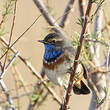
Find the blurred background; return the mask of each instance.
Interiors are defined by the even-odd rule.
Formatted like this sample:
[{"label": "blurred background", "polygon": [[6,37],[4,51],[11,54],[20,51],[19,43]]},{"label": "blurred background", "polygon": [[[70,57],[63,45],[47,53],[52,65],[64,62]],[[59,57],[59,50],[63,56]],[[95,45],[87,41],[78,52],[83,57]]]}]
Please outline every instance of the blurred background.
[{"label": "blurred background", "polygon": [[[18,58],[17,57],[13,64],[8,70],[5,75],[4,74],[3,80],[7,87],[9,93],[12,98],[13,98],[14,104],[18,110],[27,110],[29,106],[30,102],[30,100],[33,101],[37,96],[38,95],[34,94],[36,86],[38,80],[22,61]],[[48,29],[48,25],[42,15],[36,22],[22,37],[13,47],[18,51],[21,56],[31,63],[38,73],[40,73],[41,68],[44,49],[43,45],[36,41],[42,39],[49,33]],[[12,34],[11,44],[28,28],[41,13],[40,12],[34,3],[33,0],[17,0],[17,1],[14,26]],[[80,17],[78,5],[78,1],[75,1],[72,11],[69,13],[68,20],[67,20],[65,28],[63,30],[70,38],[81,32],[81,26],[76,23]],[[49,6],[49,11],[54,18],[59,20],[56,22],[59,22],[62,15],[66,6],[67,2],[67,0],[42,0],[46,6]],[[89,95],[81,96],[83,95],[78,96],[73,93],[72,92],[71,100],[70,98],[69,104],[72,110],[88,110],[88,109],[90,102],[91,94]],[[11,8],[11,12],[7,15],[4,22],[0,27],[0,36],[4,37],[8,42],[11,30],[13,18],[14,6],[14,0],[13,1]],[[48,95],[45,102],[43,102],[41,106],[37,107],[37,105],[34,110],[58,110],[60,106],[59,105],[56,101],[54,101],[51,95]],[[1,110],[9,107],[9,105],[7,101],[3,91],[2,92],[2,88],[0,88],[0,104]],[[7,4],[9,0],[0,0],[0,22],[2,21],[3,17],[3,12],[5,12],[6,6],[6,2]],[[2,42],[1,40],[0,42],[1,50],[1,57],[6,48]],[[56,93],[60,96],[60,91],[59,87],[55,86],[54,85],[54,89]],[[108,5],[106,2],[104,5],[108,10],[109,8],[108,6],[110,1],[108,0],[109,2]],[[1,59],[2,64],[3,64],[5,57]],[[12,52],[9,52],[11,53],[7,55],[12,57]],[[91,25],[91,30],[92,32],[93,28]],[[110,18],[108,14],[107,16],[109,18]],[[8,61],[5,63],[8,64]]]}]

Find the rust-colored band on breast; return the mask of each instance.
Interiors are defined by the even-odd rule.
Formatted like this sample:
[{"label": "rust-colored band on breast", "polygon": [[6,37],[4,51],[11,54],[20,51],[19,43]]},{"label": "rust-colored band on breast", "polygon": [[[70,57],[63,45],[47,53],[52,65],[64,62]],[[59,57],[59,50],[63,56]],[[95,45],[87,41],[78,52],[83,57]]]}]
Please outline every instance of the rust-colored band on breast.
[{"label": "rust-colored band on breast", "polygon": [[56,62],[45,63],[44,59],[43,61],[43,66],[48,69],[53,70],[59,65],[63,63],[65,58],[65,55],[64,54],[60,56],[61,57],[57,59]]}]

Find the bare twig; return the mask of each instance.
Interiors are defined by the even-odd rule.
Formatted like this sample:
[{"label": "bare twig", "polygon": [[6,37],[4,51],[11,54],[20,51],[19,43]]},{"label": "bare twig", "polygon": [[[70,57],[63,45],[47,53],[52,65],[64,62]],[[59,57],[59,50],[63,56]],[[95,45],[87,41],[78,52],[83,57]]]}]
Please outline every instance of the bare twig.
[{"label": "bare twig", "polygon": [[[36,85],[37,89],[37,91],[35,88],[34,92],[35,90],[34,94],[36,94],[43,95],[44,91],[44,86],[43,88],[42,82],[40,82],[38,81]],[[28,108],[28,110],[35,110],[33,109],[37,106],[35,105],[39,105],[39,103],[38,103],[41,98],[39,97],[37,97],[32,104],[31,101]],[[46,73],[42,72],[41,76],[44,80],[45,76],[45,74]],[[45,101],[44,99],[43,101]],[[49,92],[48,91],[48,93],[49,93]],[[42,98],[43,100],[43,97]],[[46,97],[45,96],[45,98],[46,98]]]},{"label": "bare twig", "polygon": [[100,0],[100,2],[99,2],[95,11],[93,15],[94,17],[100,9],[99,8],[101,7],[105,0]]},{"label": "bare twig", "polygon": [[31,64],[31,63],[28,62],[24,59],[21,60],[27,65],[25,66],[29,66],[27,67],[32,71],[33,75],[35,75],[42,83],[49,92],[58,103],[61,104],[61,100],[51,88],[47,86],[46,82],[44,81],[40,75],[40,74],[37,73],[37,72]]},{"label": "bare twig", "polygon": [[80,16],[82,24],[83,27],[84,17],[84,4],[85,0],[78,0],[79,8]]},{"label": "bare twig", "polygon": [[11,43],[12,36],[14,27],[15,21],[16,8],[17,4],[17,0],[15,1],[14,12],[13,16],[14,15],[12,22],[11,33],[10,34],[8,47],[6,48],[8,48],[6,54],[3,66],[3,70],[4,72],[6,62],[8,55],[9,47]]},{"label": "bare twig", "polygon": [[64,11],[64,13],[61,20],[59,24],[59,26],[63,28],[65,26],[65,22],[69,13],[72,8],[73,3],[74,5],[74,0],[69,0],[67,5]]},{"label": "bare twig", "polygon": [[[31,72],[39,79],[49,92],[58,103],[61,104],[61,100],[59,98],[52,89],[47,86],[46,82],[44,82],[41,76],[40,77],[40,73],[39,75],[34,68],[31,64],[31,63],[26,60],[24,60],[26,59],[21,56],[19,54],[18,56],[22,62],[26,65]],[[6,45],[8,45],[7,41],[2,37],[0,37],[1,41]],[[14,52],[15,54],[16,50],[11,48],[10,48],[12,52]]]},{"label": "bare twig", "polygon": [[[27,92],[20,94],[21,95],[11,97],[13,101],[14,100],[15,100],[19,98],[31,95],[33,92]],[[0,104],[7,102],[7,100],[2,100],[1,102],[0,100]],[[5,91],[5,93],[6,93],[6,92]]]},{"label": "bare twig", "polygon": [[[39,15],[31,25],[9,47],[10,50],[23,36],[27,31],[29,31],[30,28],[31,28],[36,22],[40,18],[41,15]],[[4,57],[5,54],[7,53],[8,50],[0,57],[0,60]],[[0,38],[0,39],[2,42],[5,42],[3,41],[3,38]],[[7,43],[6,43],[7,44]],[[8,46],[8,45],[7,46]]]},{"label": "bare twig", "polygon": [[19,52],[16,52],[14,55],[5,68],[1,73],[0,75],[0,79],[2,79],[8,69],[12,64],[16,58],[18,56]]},{"label": "bare twig", "polygon": [[[108,72],[107,76],[106,74],[107,80],[106,78],[107,82],[107,90],[106,99],[104,100],[105,102],[103,108],[103,110],[108,110],[109,108],[110,99],[109,101],[110,97],[110,78],[109,80],[110,76],[109,78],[110,72]],[[106,61],[106,67],[107,71],[110,71],[109,64],[110,66],[110,44],[109,46],[108,53]]]},{"label": "bare twig", "polygon": [[[85,4],[86,4],[86,1],[85,0],[79,0],[79,12],[80,12],[81,25],[83,29],[83,23],[84,23],[84,14],[85,14],[85,8],[86,7]],[[90,54],[93,54],[93,45],[91,45],[91,42],[87,42],[87,45],[90,45],[90,47],[89,47],[89,52],[90,52]],[[86,31],[86,33],[91,34],[91,32],[90,32],[90,27],[88,23],[88,27]],[[89,64],[93,64],[89,59],[88,62]],[[85,41],[90,41],[90,40],[85,39]],[[87,56],[87,54],[85,54],[86,59],[88,58],[86,56]],[[91,41],[93,41],[91,40]],[[92,66],[93,66],[93,65]]]},{"label": "bare twig", "polygon": [[0,28],[1,28],[3,23],[4,23],[6,17],[9,9],[11,5],[11,1],[12,2],[11,0],[9,4],[8,2],[8,5],[5,10],[5,13],[2,17],[2,19],[0,23]]},{"label": "bare twig", "polygon": [[[19,86],[18,90],[19,90],[25,87],[25,88],[33,86],[35,86],[36,83],[31,83],[23,86]],[[7,91],[10,92],[16,91],[16,89],[14,88]],[[4,91],[0,91],[0,95],[6,93]],[[29,91],[24,91],[27,93]]]},{"label": "bare twig", "polygon": [[49,94],[49,92],[47,92],[43,97],[41,101],[39,103],[38,101],[37,107],[38,107],[45,101],[43,100],[47,100],[46,99]]},{"label": "bare twig", "polygon": [[3,67],[1,64],[1,73],[2,71],[0,78],[0,84],[2,88],[2,91],[4,91],[6,97],[9,104],[10,104],[11,108],[9,109],[14,110],[15,110],[15,109],[12,98],[10,96],[8,92],[8,90],[2,78],[3,78],[3,77],[5,73],[11,65],[15,59],[18,54],[18,53],[17,51],[9,62],[7,66],[6,66],[4,70],[2,69]]},{"label": "bare twig", "polygon": [[48,22],[51,27],[52,25],[51,29],[54,30],[54,31],[59,33],[63,35],[64,36],[66,36],[64,32],[60,29],[59,25],[55,22],[54,18],[50,15],[47,9],[43,3],[42,0],[33,0],[35,4],[38,8],[44,17],[47,22]]},{"label": "bare twig", "polygon": [[[106,97],[106,96],[97,104],[96,108],[98,109],[105,101]],[[104,110],[105,110],[105,109],[104,108]],[[108,109],[107,108],[107,110],[108,110]]]},{"label": "bare twig", "polygon": [[[35,86],[36,83],[27,84],[27,86],[23,78],[22,79],[22,75],[21,75],[16,67],[17,66],[12,65],[14,66],[12,66],[13,76],[15,80],[16,86],[15,84],[16,89],[12,89],[8,91],[10,92],[11,91],[16,91],[16,95],[19,96],[21,96],[19,90],[23,88],[25,94],[26,93],[30,93],[28,91],[30,90],[26,87],[31,87]],[[17,98],[18,105],[18,109],[20,109],[20,97]],[[30,101],[30,97],[31,93],[30,95],[28,94],[26,95],[29,101]],[[18,85],[19,83],[20,80],[20,86]],[[15,73],[15,74],[14,75],[14,73]],[[17,81],[17,79],[18,79],[18,80]]]},{"label": "bare twig", "polygon": [[0,84],[2,88],[2,89],[5,93],[5,95],[7,99],[7,100],[11,107],[10,108],[11,110],[15,110],[15,107],[12,99],[7,91],[7,88],[3,80],[1,78],[0,80]]},{"label": "bare twig", "polygon": [[[12,70],[13,78],[15,82],[15,85],[16,95],[19,96],[19,89],[18,91],[19,87],[17,77],[17,72],[16,74],[15,67],[13,65],[11,69]],[[18,110],[20,110],[20,98],[18,98],[17,101]]]},{"label": "bare twig", "polygon": [[103,10],[104,22],[105,20],[105,25],[101,30],[101,32],[104,32],[106,30],[107,31],[107,35],[109,35],[108,38],[110,39],[110,31],[109,30],[110,26],[110,22],[107,18],[106,12]]},{"label": "bare twig", "polygon": [[81,33],[79,43],[80,41],[80,44],[77,49],[76,56],[75,55],[74,66],[73,64],[74,67],[73,72],[71,74],[70,78],[69,83],[66,94],[63,105],[62,105],[60,109],[63,110],[67,110],[67,106],[69,102],[70,96],[72,90],[74,77],[74,72],[75,74],[78,64],[78,62],[81,50],[83,42],[85,32],[86,32],[87,25],[88,23],[88,19],[90,15],[92,6],[92,0],[89,0],[86,12],[85,16],[84,23]]},{"label": "bare twig", "polygon": [[[59,26],[63,28],[64,26],[64,24],[70,11],[72,7],[72,5],[74,2],[74,0],[69,0],[69,1],[64,12],[63,16],[60,18],[62,18],[59,24]],[[38,8],[41,7],[44,8],[41,10],[45,10],[46,13],[45,14],[47,13],[46,10],[46,9],[43,4],[44,3],[40,3],[38,4],[37,2]],[[34,104],[35,105],[32,105],[32,108],[34,108],[34,107],[38,101],[38,99],[37,99]],[[40,93],[42,94],[43,90],[42,89]],[[55,24],[57,20],[55,20],[54,24]],[[31,107],[31,106],[29,107],[30,109]],[[40,1],[39,0],[39,2],[40,2]],[[40,4],[40,5],[39,6],[39,4]],[[40,8],[40,9],[41,9],[42,8]],[[46,15],[44,15],[44,16],[45,16]],[[39,105],[39,104],[38,103],[38,105]]]},{"label": "bare twig", "polygon": [[[35,107],[40,105],[38,104],[41,102],[42,104],[44,100],[45,101],[44,99],[43,101],[44,97],[46,99],[47,97],[48,95],[45,97],[44,95],[43,97],[44,91],[45,91],[43,86],[41,82],[40,81],[40,85],[39,83],[38,85],[39,81],[36,86],[37,88],[37,90],[35,90],[35,94],[38,94],[42,96],[42,97],[42,101],[41,98],[39,97],[35,99],[33,105],[32,102],[29,106],[29,109],[27,110],[34,110]],[[47,92],[47,94],[49,94],[48,90]],[[41,101],[40,101],[40,100],[41,100]]]},{"label": "bare twig", "polygon": [[[27,92],[28,91],[26,87],[28,86],[25,86],[26,84],[21,75],[16,67],[17,66],[13,66],[13,68],[18,78],[19,79],[24,90],[24,92]],[[31,84],[30,84],[31,86],[33,85]],[[18,88],[19,89],[22,87]]]},{"label": "bare twig", "polygon": [[34,104],[30,104],[28,108],[28,110],[36,110],[34,109],[40,107],[43,102],[45,101],[49,94],[48,90],[42,97],[42,98],[39,102],[39,98],[38,100],[35,100]]},{"label": "bare twig", "polygon": [[110,58],[110,44],[109,46],[107,58],[107,59],[106,63],[107,61],[106,66],[108,72],[110,69],[109,70]]},{"label": "bare twig", "polygon": [[[97,98],[96,92],[93,88],[92,91],[92,96],[90,105],[89,110],[96,110],[98,106],[98,109],[101,109],[101,106],[104,101],[106,97],[106,95],[104,89],[105,87],[106,89],[106,74],[99,72],[95,72],[97,73],[91,74],[91,78],[94,84],[98,90],[100,96],[98,97]],[[96,13],[94,29],[94,36],[95,34],[94,38],[96,39],[101,37],[102,22],[103,18],[103,14],[101,8],[100,11],[98,7],[98,13]],[[103,69],[101,66],[102,65],[102,61],[100,60],[102,56],[100,52],[101,52],[101,48],[100,45],[95,42],[94,41],[93,47],[93,51],[94,55],[93,59],[94,63],[96,66],[97,67],[99,67]],[[101,100],[100,101],[100,102],[97,103],[93,101],[97,99]],[[96,6],[99,7],[99,6],[100,5]]]},{"label": "bare twig", "polygon": [[109,47],[110,46],[106,43],[102,41],[98,40],[86,39],[84,40],[88,42],[93,42],[97,44],[98,43],[105,46],[105,47]]},{"label": "bare twig", "polygon": [[[97,13],[95,20],[94,35],[95,35],[94,38],[96,39],[101,37],[101,33],[102,25],[103,14],[102,10],[99,10],[99,13]],[[94,45],[94,56],[95,54],[94,59],[95,57],[94,61],[96,65],[96,66],[100,66],[100,59],[99,61],[100,57],[99,59],[100,55],[99,57],[100,49],[99,50],[100,47],[95,41],[93,47]],[[97,47],[97,48],[96,49],[96,47]]]}]

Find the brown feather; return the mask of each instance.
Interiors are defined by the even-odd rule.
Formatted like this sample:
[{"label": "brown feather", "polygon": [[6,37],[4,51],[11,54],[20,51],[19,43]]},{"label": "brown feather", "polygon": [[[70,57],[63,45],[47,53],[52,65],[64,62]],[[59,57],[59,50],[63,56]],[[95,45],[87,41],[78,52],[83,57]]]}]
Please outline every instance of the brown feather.
[{"label": "brown feather", "polygon": [[60,58],[55,61],[57,62],[45,63],[45,61],[43,61],[43,63],[44,67],[50,70],[54,70],[57,66],[63,63],[65,58],[65,57],[64,53]]}]

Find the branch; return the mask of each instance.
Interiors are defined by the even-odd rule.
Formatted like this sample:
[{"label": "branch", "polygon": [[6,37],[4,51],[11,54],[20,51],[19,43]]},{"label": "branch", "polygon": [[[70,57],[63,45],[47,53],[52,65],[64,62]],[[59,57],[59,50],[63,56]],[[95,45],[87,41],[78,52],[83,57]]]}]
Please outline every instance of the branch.
[{"label": "branch", "polygon": [[[99,72],[95,72],[97,73],[94,73],[90,75],[92,80],[94,84],[98,90],[100,96],[98,98],[94,89],[92,89],[92,96],[90,105],[89,110],[94,110],[101,109],[102,105],[102,104],[104,101],[106,97],[106,93],[105,93],[104,89],[106,86],[106,74]],[[102,22],[103,18],[103,13],[101,9],[97,11],[99,12],[97,13],[96,14],[95,20],[94,35],[95,35],[94,38],[96,39],[101,37]],[[103,69],[101,66],[102,65],[102,61],[100,59],[102,58],[101,51],[102,46],[101,48],[100,45],[95,42],[94,43],[93,47],[94,51],[94,58],[93,56],[94,64],[97,66],[95,67],[99,67]],[[99,101],[101,102],[95,103],[97,102],[93,101],[97,99],[101,100]],[[98,6],[99,8],[99,5]]]},{"label": "branch", "polygon": [[18,52],[17,51],[9,62],[7,66],[3,69],[3,66],[1,65],[0,64],[1,68],[0,80],[0,84],[2,88],[2,92],[3,90],[5,95],[7,99],[7,100],[11,107],[11,110],[15,110],[15,109],[12,98],[11,99],[9,92],[8,94],[8,90],[3,80],[2,79],[8,69],[12,64],[17,56],[18,56]]},{"label": "branch", "polygon": [[14,104],[12,98],[11,99],[9,92],[8,94],[8,90],[3,80],[2,79],[5,73],[14,61],[18,54],[18,52],[16,52],[13,57],[9,62],[7,66],[6,66],[4,70],[2,65],[0,65],[1,67],[1,71],[2,71],[0,75],[0,84],[2,88],[2,92],[3,90],[5,95],[7,99],[7,100],[11,107],[10,109],[13,110],[15,110]]},{"label": "branch", "polygon": [[85,40],[85,41],[90,42],[96,43],[97,44],[98,43],[106,47],[108,47],[110,46],[106,43],[102,41],[98,40],[86,39]]},{"label": "branch", "polygon": [[83,26],[84,18],[84,6],[85,2],[84,4],[85,0],[78,0],[79,2],[78,1],[79,7],[80,17],[82,22],[82,26]]},{"label": "branch", "polygon": [[61,107],[60,110],[67,110],[67,106],[69,102],[70,96],[72,90],[74,77],[74,72],[75,74],[78,64],[78,62],[81,51],[82,46],[84,38],[84,35],[86,31],[88,23],[88,19],[90,15],[92,6],[92,0],[89,0],[86,12],[85,16],[84,23],[81,33],[79,43],[80,41],[80,44],[77,48],[77,50],[75,58],[73,68],[74,66],[73,72],[71,74],[70,78],[69,83],[66,94],[64,101],[64,103]]},{"label": "branch", "polygon": [[[17,79],[18,75],[17,77],[18,74],[16,70],[15,71],[15,66],[12,66],[11,68],[13,79],[15,82],[15,87],[16,95],[19,96],[19,91],[18,88],[19,90],[18,78]],[[17,104],[18,110],[20,110],[20,98],[17,99]]]},{"label": "branch", "polygon": [[42,78],[40,75],[40,74],[37,73],[37,72],[31,64],[32,63],[30,63],[23,58],[21,56],[20,59],[22,59],[22,60],[25,64],[30,70],[33,74],[34,75],[38,78],[49,92],[58,103],[61,104],[61,100],[60,99],[56,94],[51,88],[47,86],[47,84]]},{"label": "branch", "polygon": [[68,16],[68,15],[72,8],[73,3],[74,5],[74,0],[69,0],[67,5],[64,11],[64,13],[61,20],[59,24],[59,25],[62,29],[65,25],[65,22]]},{"label": "branch", "polygon": [[[28,110],[34,110],[35,107],[36,107],[36,105],[39,106],[39,103],[42,100],[42,102],[45,101],[45,100],[42,99],[45,97],[46,100],[47,97],[44,96],[43,95],[45,90],[44,90],[44,86],[42,85],[42,82],[39,82],[39,80],[36,85],[36,89],[34,90],[33,94],[37,94],[38,95],[39,94],[40,96],[43,96],[41,100],[41,97],[37,97],[37,98],[35,98],[35,100],[32,102],[30,101],[30,103],[28,107]],[[44,79],[45,78],[45,73],[44,72],[41,74],[41,77]],[[49,94],[48,90],[47,92]],[[47,96],[48,96],[48,95]],[[39,100],[40,100],[40,101]]]},{"label": "branch", "polygon": [[[39,15],[31,25],[18,37],[12,44],[12,45],[9,46],[9,49],[10,49],[22,38],[25,33],[29,31],[29,30],[36,22],[40,17],[42,15]],[[4,44],[8,46],[8,44],[6,40],[0,37],[0,40],[4,43],[6,43]],[[9,50],[6,50],[6,52],[0,57],[0,61],[2,59],[7,52]]]},{"label": "branch", "polygon": [[49,92],[45,93],[45,94],[42,99],[42,100],[38,102],[37,107],[37,108],[40,107],[42,103],[46,100],[49,94]]},{"label": "branch", "polygon": [[7,65],[4,70],[2,69],[3,70],[0,75],[0,79],[2,79],[8,69],[12,64],[15,60],[19,53],[20,52],[16,52],[12,58]]},{"label": "branch", "polygon": [[[34,104],[30,104],[28,108],[28,110],[35,110],[35,108],[39,108],[44,101],[45,101],[49,94],[48,90],[44,95],[42,94],[43,95],[41,100],[39,101],[40,100],[35,100]],[[40,93],[40,95],[41,95],[41,94]]]},{"label": "branch", "polygon": [[11,31],[9,38],[9,43],[7,47],[8,48],[6,54],[3,66],[3,70],[4,72],[6,62],[7,60],[9,48],[11,41],[13,32],[15,21],[15,19],[16,15],[15,17],[16,13],[17,1],[17,0],[15,1],[14,12],[13,16],[14,15],[12,22]]},{"label": "branch", "polygon": [[[102,21],[103,19],[103,13],[101,9],[100,8],[99,13],[98,12],[95,18],[95,22],[94,31],[94,36],[95,34],[94,38],[96,39],[101,37]],[[100,57],[102,56],[99,55],[100,51],[100,45],[98,45],[95,41],[93,46],[94,48],[94,64],[95,62],[96,66],[100,66]]]},{"label": "branch", "polygon": [[[0,23],[0,29],[2,27],[2,24],[4,23],[6,16],[8,15],[9,8],[12,6],[11,3],[12,1],[8,1],[9,3],[8,3],[8,6],[6,7],[6,9],[5,9],[5,14],[2,15],[2,19]],[[7,1],[6,1],[7,2]]]},{"label": "branch", "polygon": [[8,91],[8,90],[3,80],[1,78],[0,80],[0,84],[2,88],[2,89],[5,93],[5,95],[7,99],[7,100],[11,107],[10,110],[15,110],[15,107],[12,99],[7,91]]},{"label": "branch", "polygon": [[[110,72],[108,72],[107,76],[106,74],[107,80],[106,78],[107,82],[107,90],[106,99],[104,100],[105,102],[103,108],[103,110],[108,110],[109,108],[110,99],[109,101],[110,97],[110,78],[109,80],[110,76],[109,78]],[[110,45],[109,45],[107,58],[106,61],[106,67],[107,71],[110,71],[109,64],[110,66]]]},{"label": "branch", "polygon": [[[18,90],[29,87],[34,86],[37,84],[35,83],[29,83],[31,84],[24,85],[19,87]],[[7,91],[9,92],[16,91],[16,89],[14,88],[9,90]],[[6,92],[0,91],[0,95],[4,94]],[[24,90],[25,94],[26,93],[29,92]]]},{"label": "branch", "polygon": [[43,3],[42,0],[33,0],[35,4],[38,8],[44,17],[47,22],[48,22],[51,27],[52,25],[52,30],[54,30],[54,31],[59,33],[64,36],[67,36],[65,34],[61,29],[54,19],[49,13],[47,9]]},{"label": "branch", "polygon": [[[19,95],[11,97],[13,101],[14,100],[15,100],[19,98],[23,98],[23,97],[31,95],[33,92],[25,92],[27,93],[23,93]],[[6,100],[2,100],[1,102],[0,100],[0,104],[5,103],[8,101]],[[6,92],[5,91],[5,93],[6,93]]]},{"label": "branch", "polygon": [[[21,55],[18,55],[18,56],[20,59],[28,68],[33,74],[34,75],[38,78],[49,92],[58,103],[61,104],[61,100],[60,99],[56,94],[51,88],[47,86],[46,82],[44,82],[44,81],[40,75],[40,74],[37,73],[37,72],[31,64],[31,63],[26,60],[25,61],[25,57],[24,59]],[[7,46],[8,44],[6,40],[2,37],[0,37],[1,41]],[[14,53],[17,51],[13,48],[10,48],[10,50]]]},{"label": "branch", "polygon": [[96,9],[93,15],[94,17],[100,9],[105,0],[100,0],[99,4],[98,4]]},{"label": "branch", "polygon": [[[20,56],[18,56],[29,69],[42,83],[47,89],[49,92],[59,104],[61,104],[61,100],[59,98],[54,92],[52,89],[47,86],[46,82],[44,82],[42,78],[36,71],[31,64],[30,62],[29,64],[29,62],[24,59],[26,58],[23,58],[23,57],[19,55]],[[11,51],[15,53],[16,51],[13,49],[12,48],[15,43],[20,40],[20,37],[21,39],[23,35],[32,27],[39,18],[39,17],[42,15],[38,16],[34,22],[20,35],[22,36],[19,36],[17,40],[16,39],[10,47],[9,47]],[[2,37],[0,37],[0,39],[7,47],[8,45],[8,44],[6,40]],[[4,57],[3,56],[6,54],[7,50],[2,57],[0,59]]]}]

